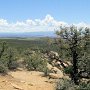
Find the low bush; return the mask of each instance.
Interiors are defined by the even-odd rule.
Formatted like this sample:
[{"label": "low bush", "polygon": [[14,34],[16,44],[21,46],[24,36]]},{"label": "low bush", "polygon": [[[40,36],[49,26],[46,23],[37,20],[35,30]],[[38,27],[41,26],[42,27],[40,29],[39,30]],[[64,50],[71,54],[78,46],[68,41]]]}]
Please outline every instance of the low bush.
[{"label": "low bush", "polygon": [[68,74],[72,74],[71,73],[73,69],[72,66],[67,66],[69,67],[64,68],[64,73]]},{"label": "low bush", "polygon": [[79,85],[78,89],[76,90],[90,90],[90,81],[89,83],[81,82]]},{"label": "low bush", "polygon": [[47,66],[47,60],[42,57],[44,56],[40,53],[33,53],[33,54],[26,56],[26,61],[25,59],[26,67],[28,70],[33,70],[44,71]]},{"label": "low bush", "polygon": [[7,73],[7,71],[12,69],[16,69],[18,65],[17,60],[18,58],[16,50],[11,48],[9,48],[5,49],[1,54],[0,61],[0,73]]},{"label": "low bush", "polygon": [[58,83],[57,84],[56,90],[76,90],[76,85],[73,83],[74,82],[66,79],[60,79]]},{"label": "low bush", "polygon": [[0,63],[0,73],[6,74],[8,69],[7,68],[5,65]]},{"label": "low bush", "polygon": [[18,55],[16,54],[18,54],[16,49],[9,48],[8,51],[8,61],[7,59],[8,62],[7,63],[8,69],[12,70],[10,69],[16,69],[18,67],[17,58],[18,60]]},{"label": "low bush", "polygon": [[51,71],[52,70],[49,70],[46,66],[43,70],[44,74],[44,76],[48,76]]},{"label": "low bush", "polygon": [[66,79],[60,79],[57,84],[56,90],[90,90],[90,81],[89,83],[81,82],[80,81],[79,85],[75,85],[74,82]]}]

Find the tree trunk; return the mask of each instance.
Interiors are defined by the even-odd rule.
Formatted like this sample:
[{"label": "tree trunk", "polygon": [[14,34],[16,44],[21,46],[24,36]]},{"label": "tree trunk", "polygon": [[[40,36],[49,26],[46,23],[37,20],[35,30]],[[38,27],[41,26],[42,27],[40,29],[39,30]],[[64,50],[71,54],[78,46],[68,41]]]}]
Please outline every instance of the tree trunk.
[{"label": "tree trunk", "polygon": [[77,60],[77,56],[78,56],[76,52],[77,51],[73,51],[73,66],[72,79],[73,79],[75,84],[76,84],[80,83],[78,81],[78,71]]},{"label": "tree trunk", "polygon": [[73,70],[71,74],[73,75],[71,75],[72,77],[73,82],[74,80],[74,83],[78,85],[79,83],[78,70],[78,65],[77,67],[78,62],[78,58],[77,47],[77,40],[78,42],[77,37],[74,37],[74,43],[72,43],[72,47],[70,48],[71,50],[73,63]]}]

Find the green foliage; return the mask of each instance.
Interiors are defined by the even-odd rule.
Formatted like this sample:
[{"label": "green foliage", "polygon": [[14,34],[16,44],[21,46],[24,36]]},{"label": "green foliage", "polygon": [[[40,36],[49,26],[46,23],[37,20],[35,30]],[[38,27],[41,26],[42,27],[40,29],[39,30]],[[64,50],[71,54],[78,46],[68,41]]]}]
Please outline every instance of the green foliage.
[{"label": "green foliage", "polygon": [[46,67],[43,69],[44,75],[44,76],[48,76],[51,71]]},{"label": "green foliage", "polygon": [[18,54],[16,49],[8,48],[7,53],[8,51],[8,59],[7,62],[8,60],[7,66],[8,64],[8,69],[16,69],[18,66],[17,60],[18,58]]},{"label": "green foliage", "polygon": [[[79,77],[78,75],[79,75],[78,69],[81,70],[81,68],[85,70],[84,71],[89,73],[90,75],[90,49],[89,51],[90,45],[90,29],[88,28],[78,28],[72,25],[73,26],[67,27],[61,27],[59,32],[58,30],[56,33],[59,38],[56,39],[58,39],[57,41],[59,42],[57,42],[60,48],[61,59],[65,59],[66,58],[71,59],[73,66],[73,72],[71,74],[72,78],[77,85],[79,83],[77,82]],[[67,72],[67,69],[66,70]]]},{"label": "green foliage", "polygon": [[90,90],[90,81],[89,83],[81,82],[79,85],[77,90]]},{"label": "green foliage", "polygon": [[[17,53],[18,52],[19,56],[22,56],[24,59],[24,55],[28,54],[29,56],[31,52],[32,54],[33,52],[31,51],[34,51],[38,53],[39,52],[45,53],[47,51],[51,51],[49,50],[60,52],[58,50],[58,46],[54,44],[50,44],[49,47],[47,47],[49,43],[48,41],[47,43],[47,39],[49,41],[50,39],[53,43],[54,39],[53,38],[49,38],[49,40],[46,38],[28,38],[30,39],[25,38],[21,39],[23,38],[16,38],[10,39],[12,38],[7,38],[5,39],[0,39],[1,42],[5,41],[5,43],[8,42],[8,46],[7,44],[3,44],[5,45],[5,50],[0,60],[5,64],[6,64],[5,67],[8,67],[10,69],[15,69],[13,68],[17,67],[17,62],[16,58],[17,60],[16,56],[17,58]],[[0,52],[2,49],[3,43],[1,44],[0,45]],[[45,69],[44,71],[49,71]],[[11,49],[9,49],[10,46]],[[15,48],[14,50],[12,49]],[[14,51],[15,49],[15,52]],[[17,51],[16,51],[17,50],[19,51]]]},{"label": "green foliage", "polygon": [[0,73],[6,74],[8,69],[1,61],[0,64]]},{"label": "green foliage", "polygon": [[74,82],[66,79],[60,79],[58,83],[57,84],[56,90],[76,90],[76,85],[73,83]]},{"label": "green foliage", "polygon": [[6,42],[1,42],[0,45],[0,73],[6,73],[7,71],[7,55],[5,54],[6,48]]},{"label": "green foliage", "polygon": [[[12,48],[16,48],[18,50],[19,54],[23,54],[21,53],[25,51],[25,50],[29,48],[29,49],[34,50],[39,50],[43,52],[48,50],[51,51],[49,50],[54,51],[60,52],[58,50],[58,46],[55,44],[53,44],[54,40],[54,38],[48,38],[52,41],[49,43],[51,43],[49,47],[48,44],[49,44],[48,41],[47,37],[43,37],[45,38],[23,38],[25,39],[21,38],[12,38],[14,39],[10,38],[4,39],[0,39],[0,41],[4,41],[8,42],[8,46]],[[47,46],[48,46],[48,47],[47,48]]]},{"label": "green foliage", "polygon": [[4,73],[8,71],[8,69],[16,69],[17,65],[16,59],[17,61],[17,55],[15,53],[15,49],[7,47],[7,44],[4,42],[3,41],[0,47],[0,73]]},{"label": "green foliage", "polygon": [[90,90],[90,82],[88,83],[80,82],[79,85],[75,85],[74,82],[66,79],[60,79],[58,83],[57,84],[56,90]]},{"label": "green foliage", "polygon": [[72,66],[67,66],[69,67],[64,68],[64,72],[67,74],[70,74],[73,70]]},{"label": "green foliage", "polygon": [[90,31],[87,27],[84,32],[84,37],[82,39],[82,47],[81,54],[79,60],[78,64],[79,62],[79,65],[80,69],[86,72],[90,75],[90,49],[89,51],[90,45]]},{"label": "green foliage", "polygon": [[26,67],[28,70],[33,70],[44,71],[47,65],[47,60],[42,57],[44,56],[40,53],[33,53],[33,54],[26,56],[26,61],[25,59]]}]

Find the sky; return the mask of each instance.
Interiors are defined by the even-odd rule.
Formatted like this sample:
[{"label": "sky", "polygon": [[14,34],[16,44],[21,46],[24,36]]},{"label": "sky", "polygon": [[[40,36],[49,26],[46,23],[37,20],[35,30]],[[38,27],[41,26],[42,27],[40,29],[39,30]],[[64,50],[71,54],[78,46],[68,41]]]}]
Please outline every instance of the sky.
[{"label": "sky", "polygon": [[78,26],[86,26],[90,27],[90,0],[0,0],[0,32],[28,32],[45,31],[53,31],[53,30],[61,25],[76,24]]}]

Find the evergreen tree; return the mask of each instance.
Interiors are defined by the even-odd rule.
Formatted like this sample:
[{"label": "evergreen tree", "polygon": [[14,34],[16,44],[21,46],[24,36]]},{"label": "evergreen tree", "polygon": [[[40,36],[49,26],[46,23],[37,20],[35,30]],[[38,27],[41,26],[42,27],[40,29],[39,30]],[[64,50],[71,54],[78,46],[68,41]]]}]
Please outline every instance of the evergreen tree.
[{"label": "evergreen tree", "polygon": [[[68,55],[69,59],[73,60],[72,61],[73,66],[72,67],[73,69],[71,73],[72,80],[74,80],[74,83],[77,84],[78,84],[79,80],[78,64],[79,60],[83,57],[83,54],[89,50],[86,50],[89,48],[86,46],[89,46],[88,40],[86,40],[88,36],[89,38],[90,36],[89,31],[90,29],[86,28],[79,28],[72,25],[73,26],[67,27],[62,27],[61,26],[60,31],[56,31],[57,37],[58,35],[58,40],[59,42],[58,43],[60,47],[61,52],[61,56],[66,55],[65,57],[66,59]],[[84,59],[86,57],[85,55]],[[63,54],[66,53],[68,54]],[[86,47],[87,49],[85,49]],[[84,52],[83,51],[84,48]]]}]

